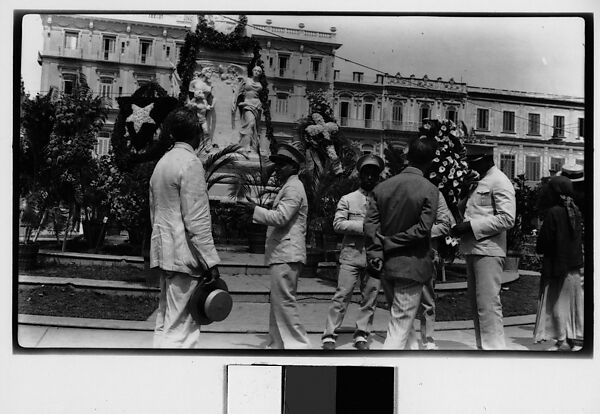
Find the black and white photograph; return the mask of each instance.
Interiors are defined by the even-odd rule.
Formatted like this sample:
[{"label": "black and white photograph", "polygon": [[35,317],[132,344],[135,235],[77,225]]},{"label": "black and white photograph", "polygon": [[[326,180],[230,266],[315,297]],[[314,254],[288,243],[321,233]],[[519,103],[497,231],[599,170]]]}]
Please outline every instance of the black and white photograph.
[{"label": "black and white photograph", "polygon": [[23,48],[19,160],[18,345],[27,348],[170,348],[298,350],[515,350],[584,352],[584,229],[586,197],[585,162],[585,19],[578,17],[359,16],[265,15],[86,14],[29,14],[23,17],[23,46],[37,43],[38,49]]},{"label": "black and white photograph", "polygon": [[[155,360],[200,381],[214,398],[209,412],[335,413],[374,410],[381,413],[430,412],[415,402],[439,387],[425,376],[441,362],[476,386],[476,376],[495,367],[508,372],[481,380],[482,393],[447,412],[530,412],[503,392],[501,401],[488,402],[495,382],[512,377],[507,366],[527,361],[539,377],[559,366],[561,374],[546,392],[556,392],[562,380],[587,382],[567,367],[590,363],[598,351],[594,339],[594,188],[593,171],[595,15],[592,11],[419,11],[296,11],[227,9],[189,4],[187,9],[13,9],[12,140],[12,265],[10,353],[48,365],[51,355],[71,364],[77,356],[121,359],[133,364]],[[386,383],[385,406],[347,402],[362,390],[379,390]],[[557,406],[591,413],[600,401],[591,395],[569,404],[560,401]],[[93,396],[93,402],[77,399],[79,409],[112,412],[110,403]],[[124,412],[152,409],[151,401]],[[174,405],[186,413],[191,405],[180,400]],[[24,412],[34,412],[32,403],[23,403]],[[173,408],[161,397],[159,407]]]}]

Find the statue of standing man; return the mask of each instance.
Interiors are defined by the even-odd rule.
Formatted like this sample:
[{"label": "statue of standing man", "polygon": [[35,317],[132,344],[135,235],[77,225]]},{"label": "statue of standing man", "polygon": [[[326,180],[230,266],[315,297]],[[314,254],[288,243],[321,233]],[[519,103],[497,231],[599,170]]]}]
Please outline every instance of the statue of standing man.
[{"label": "statue of standing man", "polygon": [[243,78],[239,83],[237,92],[234,96],[232,108],[232,115],[238,108],[240,112],[241,125],[239,131],[239,145],[248,152],[257,151],[259,140],[258,124],[260,120],[262,112],[262,104],[259,98],[259,95],[263,88],[260,82],[260,78],[263,72],[261,66],[255,66],[252,70],[252,77]]}]

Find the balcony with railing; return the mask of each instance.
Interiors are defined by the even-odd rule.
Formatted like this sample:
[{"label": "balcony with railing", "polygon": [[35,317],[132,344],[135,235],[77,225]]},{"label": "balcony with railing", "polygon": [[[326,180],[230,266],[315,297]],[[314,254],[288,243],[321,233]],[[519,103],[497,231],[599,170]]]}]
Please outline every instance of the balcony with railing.
[{"label": "balcony with railing", "polygon": [[119,53],[112,51],[113,52],[106,50],[100,50],[102,51],[98,51],[96,59],[101,60],[112,62],[119,62],[121,57],[120,53]]},{"label": "balcony with railing", "polygon": [[383,121],[370,119],[358,119],[346,117],[340,117],[339,121],[340,126],[344,127],[355,128],[376,129],[381,130],[383,127]]},{"label": "balcony with railing", "polygon": [[289,38],[309,40],[334,42],[336,38],[336,32],[325,32],[295,28],[277,26],[256,24],[254,25],[253,35],[268,35],[271,33],[276,36],[279,35]]},{"label": "balcony with railing", "polygon": [[291,79],[305,81],[327,82],[331,82],[333,80],[328,73],[320,72],[316,72],[303,70],[299,70],[294,68],[287,68],[283,70],[279,69],[273,69],[267,70],[266,77],[272,76],[276,78],[285,79]]},{"label": "balcony with railing", "polygon": [[67,48],[60,46],[58,48],[58,53],[60,57],[69,58],[81,59],[83,54],[82,49],[80,48]]},{"label": "balcony with railing", "polygon": [[82,48],[66,48],[63,46],[57,46],[56,48],[45,50],[43,54],[57,57],[66,58],[81,59],[83,56],[83,52]]},{"label": "balcony with railing", "polygon": [[151,55],[140,54],[135,56],[135,60],[134,63],[139,64],[144,64],[154,66],[158,65],[157,64],[158,60],[155,56]]},{"label": "balcony with railing", "polygon": [[53,48],[49,48],[44,51],[42,55],[64,58],[85,59],[116,63],[137,64],[150,65],[148,66],[169,65],[169,60],[174,64],[178,64],[174,57],[165,58],[163,57],[157,57],[152,53],[143,54],[135,53],[131,50],[124,52],[107,50],[100,48],[78,47],[74,49],[62,46],[58,46]]},{"label": "balcony with railing", "polygon": [[404,131],[417,131],[421,123],[419,122],[402,122],[385,120],[385,121],[369,119],[359,119],[344,117],[339,118],[340,127],[361,128],[368,129]]},{"label": "balcony with railing", "polygon": [[406,77],[382,76],[376,73],[353,73],[352,75],[338,72],[335,78],[335,82],[344,83],[362,84],[382,88],[378,90],[388,89],[390,87],[398,87],[430,90],[447,92],[451,92],[459,94],[466,94],[466,83],[458,83],[451,80],[445,81],[440,78],[435,80],[426,78]]},{"label": "balcony with railing", "polygon": [[405,131],[417,131],[420,126],[421,126],[421,122],[407,121],[392,121],[388,120],[384,122],[384,129],[390,130]]}]

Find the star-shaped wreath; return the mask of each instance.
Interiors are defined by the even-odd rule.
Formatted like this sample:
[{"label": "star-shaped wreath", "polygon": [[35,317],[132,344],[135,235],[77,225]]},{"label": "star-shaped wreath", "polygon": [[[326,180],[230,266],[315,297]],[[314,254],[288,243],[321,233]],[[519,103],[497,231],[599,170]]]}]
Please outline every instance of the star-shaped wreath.
[{"label": "star-shaped wreath", "polygon": [[169,147],[169,143],[156,142],[157,131],[168,114],[170,112],[178,106],[178,100],[173,97],[164,96],[159,97],[137,96],[125,97],[117,98],[120,109],[120,116],[124,123],[125,130],[122,138],[127,140],[123,144],[125,150],[133,156],[132,160],[139,162],[147,161],[151,159],[160,158],[165,149]]},{"label": "star-shaped wreath", "polygon": [[154,120],[150,115],[150,113],[154,107],[154,102],[144,107],[141,107],[135,104],[132,104],[132,114],[126,119],[126,123],[129,122],[133,122],[133,129],[137,134],[144,123],[152,124],[156,124]]}]

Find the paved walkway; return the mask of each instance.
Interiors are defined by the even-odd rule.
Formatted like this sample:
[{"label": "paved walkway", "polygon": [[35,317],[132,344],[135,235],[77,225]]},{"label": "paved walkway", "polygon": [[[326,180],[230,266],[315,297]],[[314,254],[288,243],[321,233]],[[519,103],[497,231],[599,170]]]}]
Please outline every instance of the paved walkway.
[{"label": "paved walkway", "polygon": [[[112,329],[101,329],[66,327],[19,324],[18,335],[19,345],[26,348],[95,348],[107,349],[121,348],[132,349],[152,348],[152,331],[142,330]],[[268,337],[267,333],[211,332],[203,332],[201,349],[228,350],[232,349],[243,350],[265,349]],[[507,341],[507,349],[515,351],[543,351],[551,344],[533,344],[532,339],[533,324],[505,326],[505,333]],[[436,331],[436,342],[441,350],[476,351],[474,333],[472,329]],[[338,339],[338,350],[352,350],[352,333],[342,333]],[[381,349],[385,337],[384,333],[378,332],[372,336],[371,349],[376,350]],[[309,333],[312,345],[315,350],[320,349],[320,333]]]},{"label": "paved walkway", "polygon": [[[262,266],[262,255],[253,255],[229,249],[219,252],[224,263],[231,266],[223,276],[234,298],[234,307],[230,316],[224,321],[203,327],[203,349],[260,349],[265,347],[268,332],[269,294],[269,276],[251,273]],[[146,321],[134,321],[19,315],[18,335],[19,345],[28,348],[151,348],[155,314]],[[297,293],[300,317],[310,336],[314,349],[320,349],[320,339],[331,298],[335,290],[335,281],[311,277],[301,277],[299,281]],[[136,294],[156,294],[157,288],[140,283],[94,280],[83,278],[67,278],[21,275],[19,279],[19,287],[31,287],[41,284],[67,284],[76,288]],[[475,341],[472,321],[436,322],[436,340],[441,350],[475,350]],[[532,344],[534,314],[504,319],[508,350],[545,350],[551,344]],[[351,302],[338,341],[338,349],[343,350],[352,350],[352,335],[359,306]],[[374,321],[371,349],[381,349],[389,318],[389,311],[377,308]],[[437,290],[465,289],[466,283],[438,283]],[[360,294],[357,290],[352,300],[357,301]]]}]

